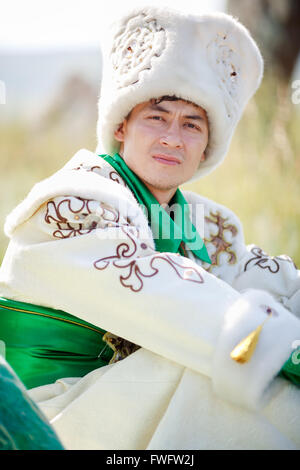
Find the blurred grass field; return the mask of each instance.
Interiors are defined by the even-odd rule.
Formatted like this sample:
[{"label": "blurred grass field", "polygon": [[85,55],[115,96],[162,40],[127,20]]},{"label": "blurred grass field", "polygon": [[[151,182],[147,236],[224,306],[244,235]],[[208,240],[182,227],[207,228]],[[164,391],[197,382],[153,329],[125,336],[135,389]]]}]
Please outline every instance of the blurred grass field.
[{"label": "blurred grass field", "polygon": [[[291,88],[280,84],[272,78],[265,78],[260,89],[249,104],[235,134],[225,162],[214,172],[199,182],[184,186],[185,189],[193,190],[230,208],[238,215],[243,224],[246,243],[255,243],[271,255],[287,254],[293,258],[296,264],[300,266],[300,248],[299,244],[300,220],[300,105],[294,105],[291,100]],[[23,199],[34,184],[59,169],[79,148],[86,148],[93,151],[96,147],[96,135],[95,126],[81,132],[66,132],[63,126],[55,125],[43,128],[20,121],[0,126],[0,167],[1,175],[0,224],[3,228],[5,216]],[[1,227],[0,240],[0,262],[4,255],[8,242]]]}]

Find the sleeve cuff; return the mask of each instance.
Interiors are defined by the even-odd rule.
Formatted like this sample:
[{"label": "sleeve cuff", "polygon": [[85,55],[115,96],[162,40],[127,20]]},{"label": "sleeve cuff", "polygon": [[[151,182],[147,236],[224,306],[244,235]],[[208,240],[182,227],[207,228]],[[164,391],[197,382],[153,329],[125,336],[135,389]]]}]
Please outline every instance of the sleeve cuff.
[{"label": "sleeve cuff", "polygon": [[[273,299],[271,295],[263,291],[250,289],[244,292],[238,300],[226,311],[219,339],[213,361],[212,379],[214,391],[221,398],[236,404],[253,410],[264,406],[270,394],[270,386],[293,350],[294,341],[300,340],[300,321],[280,304]],[[240,363],[231,358],[231,353],[237,345],[261,324],[263,325],[251,358],[246,362]]]}]

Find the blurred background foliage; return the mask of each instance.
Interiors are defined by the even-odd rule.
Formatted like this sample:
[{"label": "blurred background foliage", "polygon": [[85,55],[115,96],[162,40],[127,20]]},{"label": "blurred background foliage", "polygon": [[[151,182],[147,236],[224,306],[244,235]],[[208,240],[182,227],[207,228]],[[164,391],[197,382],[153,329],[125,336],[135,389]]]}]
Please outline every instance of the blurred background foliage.
[{"label": "blurred background foliage", "polygon": [[[212,174],[196,183],[185,185],[185,189],[193,190],[230,208],[237,214],[243,223],[246,243],[256,243],[271,255],[287,254],[293,258],[296,264],[300,266],[300,248],[299,243],[300,223],[300,105],[292,102],[292,81],[300,78],[300,68],[297,64],[300,47],[300,0],[228,0],[227,11],[241,19],[250,30],[262,49],[266,62],[263,84],[249,104],[237,129],[225,162]],[[31,97],[30,93],[26,91],[26,114],[14,111],[9,117],[4,115],[8,105],[0,107],[0,173],[1,177],[0,222],[2,227],[6,215],[23,199],[34,184],[56,171],[73,156],[78,149],[85,148],[94,151],[96,147],[97,102],[100,83],[100,67],[92,73],[92,80],[80,72],[95,63],[100,64],[100,53],[94,50],[87,63],[87,53],[83,51],[78,54],[76,61],[81,65],[85,59],[84,67],[70,66],[54,93],[47,93],[47,104],[43,102],[42,94]],[[0,79],[13,64],[19,64],[22,58],[18,57],[11,58],[0,53]],[[46,61],[43,69],[41,57],[33,73],[42,79],[48,77]],[[0,263],[6,249],[8,240],[1,230],[0,235]],[[68,57],[67,52],[63,58],[64,65]],[[29,74],[23,81],[32,80]],[[8,74],[5,78],[6,83],[10,83]]]}]

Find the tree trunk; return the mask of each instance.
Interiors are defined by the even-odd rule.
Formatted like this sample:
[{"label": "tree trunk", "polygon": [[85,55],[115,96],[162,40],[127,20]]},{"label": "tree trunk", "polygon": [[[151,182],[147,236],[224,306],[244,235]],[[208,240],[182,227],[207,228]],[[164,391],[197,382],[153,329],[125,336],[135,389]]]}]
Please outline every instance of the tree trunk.
[{"label": "tree trunk", "polygon": [[261,49],[268,70],[277,74],[285,81],[289,81],[293,72],[300,50],[300,0],[227,0],[227,10],[229,14],[239,18],[242,23],[248,28]]}]

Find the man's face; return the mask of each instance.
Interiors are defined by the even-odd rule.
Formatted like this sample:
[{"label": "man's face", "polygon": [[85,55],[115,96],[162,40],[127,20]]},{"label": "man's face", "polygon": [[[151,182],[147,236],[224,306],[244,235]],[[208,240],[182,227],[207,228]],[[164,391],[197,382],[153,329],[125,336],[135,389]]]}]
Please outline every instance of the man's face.
[{"label": "man's face", "polygon": [[115,139],[121,142],[120,153],[126,163],[150,189],[167,190],[177,189],[178,186],[191,178],[199,167],[200,162],[205,159],[204,152],[208,142],[208,122],[206,113],[202,108],[182,100],[174,101],[163,100],[158,104],[152,104],[151,101],[141,103],[133,109],[128,120],[125,119],[115,134]]}]

